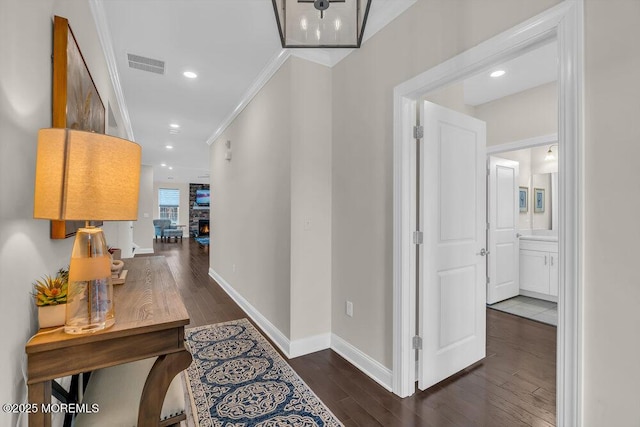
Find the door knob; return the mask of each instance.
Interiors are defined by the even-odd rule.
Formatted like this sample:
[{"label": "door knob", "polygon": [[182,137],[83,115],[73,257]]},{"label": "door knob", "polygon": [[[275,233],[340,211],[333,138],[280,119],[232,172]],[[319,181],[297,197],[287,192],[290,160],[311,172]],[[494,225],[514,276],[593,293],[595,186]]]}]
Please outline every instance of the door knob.
[{"label": "door knob", "polygon": [[476,253],[476,255],[484,256],[489,254],[489,252],[484,248],[482,248],[479,253]]}]

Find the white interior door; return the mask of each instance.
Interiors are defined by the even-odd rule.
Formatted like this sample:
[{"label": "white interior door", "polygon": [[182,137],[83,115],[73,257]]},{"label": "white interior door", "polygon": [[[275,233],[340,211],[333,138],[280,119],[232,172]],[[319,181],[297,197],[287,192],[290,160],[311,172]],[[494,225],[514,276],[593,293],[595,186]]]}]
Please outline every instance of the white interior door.
[{"label": "white interior door", "polygon": [[487,303],[491,304],[519,295],[519,240],[517,236],[519,215],[518,193],[519,162],[490,156],[489,163],[489,217],[488,246],[489,250],[488,265]]},{"label": "white interior door", "polygon": [[419,356],[419,388],[425,389],[485,357],[486,337],[486,264],[484,255],[486,236],[486,124],[479,120],[425,101],[421,105],[421,119],[424,129],[424,148],[421,155],[420,208],[420,227],[424,234],[424,241],[419,259],[420,282],[419,287],[419,332],[423,339],[423,347]]}]

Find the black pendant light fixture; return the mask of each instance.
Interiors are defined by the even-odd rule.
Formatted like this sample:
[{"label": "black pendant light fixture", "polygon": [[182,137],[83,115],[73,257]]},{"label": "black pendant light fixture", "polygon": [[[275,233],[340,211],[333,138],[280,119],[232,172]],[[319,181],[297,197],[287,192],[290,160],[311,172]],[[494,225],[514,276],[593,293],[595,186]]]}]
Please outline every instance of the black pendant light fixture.
[{"label": "black pendant light fixture", "polygon": [[370,7],[372,0],[272,0],[281,41],[283,48],[360,48]]}]

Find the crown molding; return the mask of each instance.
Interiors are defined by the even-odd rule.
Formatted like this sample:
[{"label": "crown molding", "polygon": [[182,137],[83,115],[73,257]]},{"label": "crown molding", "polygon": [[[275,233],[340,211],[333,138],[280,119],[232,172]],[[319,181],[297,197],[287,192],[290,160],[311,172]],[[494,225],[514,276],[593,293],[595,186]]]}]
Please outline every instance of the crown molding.
[{"label": "crown molding", "polygon": [[[307,49],[283,49],[273,57],[244,95],[236,108],[228,115],[217,129],[206,141],[209,146],[230,126],[237,117],[290,56],[297,57],[332,68],[356,49],[323,49],[309,48]],[[418,0],[395,0],[382,3],[382,6],[376,6],[375,1],[372,7],[377,7],[374,11],[376,13],[370,13],[367,21],[363,43],[387,25],[414,4]]]},{"label": "crown molding", "polygon": [[211,145],[217,139],[218,139],[227,128],[246,107],[262,88],[280,68],[284,64],[291,54],[289,50],[283,49],[274,56],[263,69],[257,78],[244,94],[240,102],[236,107],[224,120],[214,133],[206,141],[208,145]]},{"label": "crown molding", "polygon": [[131,123],[123,91],[118,72],[116,60],[111,38],[104,10],[102,4],[102,0],[89,0],[89,4],[94,20],[99,39],[101,44],[116,97],[117,102],[123,121],[123,125],[129,140],[135,141]]}]

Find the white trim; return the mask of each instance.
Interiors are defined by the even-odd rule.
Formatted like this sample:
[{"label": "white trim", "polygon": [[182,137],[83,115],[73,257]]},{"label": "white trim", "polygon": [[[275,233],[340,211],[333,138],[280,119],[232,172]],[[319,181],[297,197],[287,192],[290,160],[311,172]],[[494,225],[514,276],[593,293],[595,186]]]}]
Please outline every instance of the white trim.
[{"label": "white trim", "polygon": [[337,335],[332,333],[331,336],[331,349],[337,353],[365,374],[389,391],[392,391],[392,371],[367,355]]},{"label": "white trim", "polygon": [[411,274],[416,270],[416,257],[409,240],[416,228],[415,215],[410,214],[416,210],[415,190],[416,172],[415,162],[410,161],[415,155],[412,132],[412,128],[415,123],[416,100],[405,97],[394,96],[394,172],[393,277],[394,282],[393,291],[393,373],[393,392],[401,397],[406,397],[415,393],[415,384],[409,379],[413,375],[415,362],[415,351],[410,340],[399,339],[400,335],[414,337],[416,321],[415,300],[416,290],[415,275]]},{"label": "white trim", "polygon": [[562,207],[559,211],[559,276],[557,354],[557,414],[558,426],[582,426],[582,380],[583,354],[582,341],[583,303],[582,298],[584,261],[583,257],[585,196],[584,159],[584,106],[583,102],[584,82],[584,17],[583,0],[574,0],[569,2],[571,6],[558,26],[559,63],[559,154],[559,195],[562,199]]},{"label": "white trim", "polygon": [[404,110],[424,94],[521,54],[554,37],[558,39],[560,73],[558,82],[559,104],[559,132],[561,168],[559,193],[563,202],[559,224],[560,278],[557,368],[557,414],[558,426],[580,426],[582,422],[582,289],[584,213],[583,68],[583,0],[567,0],[550,9],[399,85],[394,90],[394,307],[393,320],[393,392],[403,397],[409,395],[413,387],[415,363],[410,343],[414,328],[415,307],[411,302],[411,291],[415,286],[413,278],[406,270],[411,263],[409,256],[413,248],[410,229],[412,186],[411,151],[407,146],[406,125],[407,115],[416,114]]},{"label": "white trim", "polygon": [[138,247],[135,249],[135,253],[136,255],[141,254],[153,254],[155,253],[153,248],[144,248]]},{"label": "white trim", "polygon": [[241,295],[224,279],[215,271],[211,267],[209,270],[209,276],[213,278],[222,288],[245,312],[278,347],[283,352],[287,358],[290,358],[290,342],[288,338]]},{"label": "white trim", "polygon": [[127,134],[127,138],[132,141],[135,141],[134,135],[125,99],[120,80],[111,37],[102,3],[102,0],[89,0],[90,7],[94,20],[99,39],[100,40],[108,70],[116,97],[117,103],[123,120],[122,124]]},{"label": "white trim", "polygon": [[331,333],[325,333],[292,341],[291,340],[289,348],[290,358],[293,358],[301,356],[330,348],[331,342]]},{"label": "white trim", "polygon": [[300,49],[290,49],[291,55],[331,68],[355,50],[356,49],[320,49],[316,48]]},{"label": "white trim", "polygon": [[291,54],[289,50],[283,49],[276,54],[268,63],[242,97],[240,102],[237,106],[222,122],[216,131],[205,141],[210,145],[221,136],[223,132],[227,129],[252,100],[287,60]]},{"label": "white trim", "polygon": [[489,155],[509,151],[513,151],[555,143],[558,143],[558,133],[550,134],[512,142],[495,145],[487,147],[486,154]]}]

